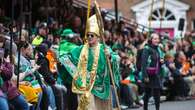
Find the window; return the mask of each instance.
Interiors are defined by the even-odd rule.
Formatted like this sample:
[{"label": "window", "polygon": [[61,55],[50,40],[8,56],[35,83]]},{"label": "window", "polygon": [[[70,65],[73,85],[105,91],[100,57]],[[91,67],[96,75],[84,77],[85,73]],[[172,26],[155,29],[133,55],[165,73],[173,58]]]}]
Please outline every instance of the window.
[{"label": "window", "polygon": [[155,21],[158,20],[176,20],[176,19],[172,12],[166,9],[163,10],[162,8],[160,9],[156,9],[158,10],[153,11],[151,18],[151,20]]}]

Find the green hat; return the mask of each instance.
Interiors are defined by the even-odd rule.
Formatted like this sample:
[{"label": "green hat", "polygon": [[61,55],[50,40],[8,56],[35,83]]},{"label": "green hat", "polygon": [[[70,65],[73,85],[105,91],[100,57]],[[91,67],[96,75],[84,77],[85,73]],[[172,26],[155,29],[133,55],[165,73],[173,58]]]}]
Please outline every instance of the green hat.
[{"label": "green hat", "polygon": [[67,37],[71,38],[75,37],[75,33],[70,29],[64,29],[61,35],[61,37]]}]

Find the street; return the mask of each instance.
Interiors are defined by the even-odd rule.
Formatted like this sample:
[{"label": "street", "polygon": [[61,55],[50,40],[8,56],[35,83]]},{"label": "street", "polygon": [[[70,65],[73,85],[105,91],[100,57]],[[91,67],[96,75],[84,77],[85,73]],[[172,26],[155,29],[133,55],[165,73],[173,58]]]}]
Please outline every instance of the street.
[{"label": "street", "polygon": [[[195,110],[195,100],[190,100],[186,101],[177,101],[165,102],[161,103],[161,105],[160,110]],[[149,106],[149,110],[155,110],[155,106],[154,105],[150,105],[152,106]],[[140,109],[132,109],[135,110],[143,110],[143,108],[138,108]],[[130,110],[129,108],[128,110]]]}]

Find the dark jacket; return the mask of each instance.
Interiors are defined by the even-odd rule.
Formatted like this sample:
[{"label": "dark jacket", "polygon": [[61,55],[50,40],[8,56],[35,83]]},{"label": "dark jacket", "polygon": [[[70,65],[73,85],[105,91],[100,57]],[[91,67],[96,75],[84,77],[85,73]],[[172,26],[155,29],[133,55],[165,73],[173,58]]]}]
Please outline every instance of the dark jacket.
[{"label": "dark jacket", "polygon": [[182,76],[180,74],[180,72],[178,68],[172,69],[169,65],[174,62],[170,62],[166,61],[165,63],[171,73],[171,75],[170,73],[171,77],[175,77],[174,78]]},{"label": "dark jacket", "polygon": [[4,82],[2,88],[1,88],[3,91],[7,96],[9,100],[11,100],[16,97],[20,95],[19,91],[17,89],[16,85],[14,84],[13,83],[11,80],[13,73],[13,69],[12,64],[8,63],[4,63],[0,66],[2,66],[1,69],[2,67],[1,77],[2,77]]},{"label": "dark jacket", "polygon": [[[142,53],[141,63],[142,65],[141,64],[141,69],[143,77],[143,79],[145,78],[149,78],[149,82],[147,83],[145,83],[146,88],[147,87],[154,88],[161,88],[161,83],[162,85],[160,78],[160,55],[158,49],[158,47],[156,46],[147,45],[144,49]],[[147,72],[147,67],[157,67],[157,63],[159,65],[157,70],[158,70],[157,74],[153,75],[149,75]],[[151,61],[149,65],[148,61],[149,57],[151,58],[150,61]]]},{"label": "dark jacket", "polygon": [[38,71],[43,77],[47,84],[51,85],[55,84],[55,80],[52,73],[49,68],[49,62],[47,58],[45,57],[43,57],[39,56],[39,58],[37,62],[38,65],[40,65],[40,69],[39,67]]}]

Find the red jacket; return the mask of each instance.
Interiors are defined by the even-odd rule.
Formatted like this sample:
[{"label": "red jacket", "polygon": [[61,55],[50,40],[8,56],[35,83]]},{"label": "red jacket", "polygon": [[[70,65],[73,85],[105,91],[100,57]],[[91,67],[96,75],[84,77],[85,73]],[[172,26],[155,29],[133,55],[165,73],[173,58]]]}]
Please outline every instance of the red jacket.
[{"label": "red jacket", "polygon": [[1,89],[7,96],[9,100],[11,100],[16,97],[20,95],[20,94],[15,84],[13,84],[13,82],[11,80],[13,73],[13,69],[12,64],[8,63],[3,63],[1,66],[2,69],[1,76],[4,82],[2,87],[1,88]]}]

